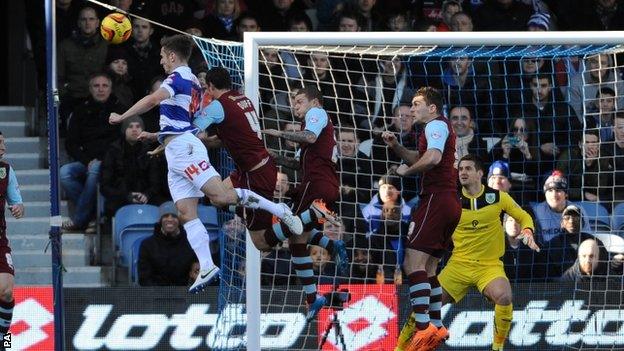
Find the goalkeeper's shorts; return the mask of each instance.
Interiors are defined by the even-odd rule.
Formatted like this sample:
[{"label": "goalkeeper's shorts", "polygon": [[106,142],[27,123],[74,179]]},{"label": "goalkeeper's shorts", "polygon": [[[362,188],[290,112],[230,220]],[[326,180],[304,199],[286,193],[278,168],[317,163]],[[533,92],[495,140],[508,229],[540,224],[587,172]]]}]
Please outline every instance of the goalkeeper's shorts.
[{"label": "goalkeeper's shorts", "polygon": [[507,279],[502,262],[500,261],[488,263],[477,262],[455,261],[451,258],[447,264],[438,276],[438,279],[443,289],[452,297],[455,302],[459,302],[466,294],[471,287],[476,287],[481,294],[489,283],[498,278],[502,278]]}]

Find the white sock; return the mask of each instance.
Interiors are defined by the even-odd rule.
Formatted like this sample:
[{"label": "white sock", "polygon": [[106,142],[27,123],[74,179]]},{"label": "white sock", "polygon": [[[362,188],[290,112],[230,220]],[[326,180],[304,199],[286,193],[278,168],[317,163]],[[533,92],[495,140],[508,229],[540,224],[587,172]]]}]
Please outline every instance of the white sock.
[{"label": "white sock", "polygon": [[239,204],[247,208],[256,209],[261,209],[266,211],[278,217],[278,218],[282,218],[286,211],[286,207],[279,204],[274,203],[259,195],[251,190],[247,189],[235,188],[235,190],[239,198]]},{"label": "white sock", "polygon": [[199,261],[201,270],[209,269],[215,266],[211,256],[209,236],[199,217],[184,224],[184,227],[187,234],[187,238],[190,245],[194,251]]}]

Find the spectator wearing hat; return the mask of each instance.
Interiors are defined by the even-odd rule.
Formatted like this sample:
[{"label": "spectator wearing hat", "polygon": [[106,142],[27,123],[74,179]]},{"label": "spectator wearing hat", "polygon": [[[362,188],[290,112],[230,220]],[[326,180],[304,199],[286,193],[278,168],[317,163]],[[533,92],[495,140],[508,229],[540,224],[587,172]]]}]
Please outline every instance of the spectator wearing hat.
[{"label": "spectator wearing hat", "polygon": [[380,178],[378,182],[379,187],[379,191],[371,200],[369,204],[362,208],[362,216],[367,221],[368,225],[367,235],[378,231],[383,224],[381,221],[391,214],[394,219],[408,223],[411,209],[405,202],[401,195],[401,181],[399,177],[385,175]]},{"label": "spectator wearing hat", "polygon": [[166,202],[160,206],[160,218],[154,227],[153,235],[142,242],[139,250],[138,271],[139,285],[144,286],[187,286],[189,273],[197,258],[188,241],[184,227],[180,224],[174,202]]},{"label": "spectator wearing hat", "polygon": [[550,31],[550,14],[541,12],[537,12],[530,16],[527,26],[527,31]]},{"label": "spectator wearing hat", "polygon": [[509,193],[512,187],[510,180],[511,177],[508,163],[504,161],[497,160],[492,163],[493,164],[489,167],[487,179],[488,186],[494,189],[502,191]]},{"label": "spectator wearing hat", "polygon": [[[579,247],[580,243],[588,239],[596,239],[593,235],[587,232],[581,230],[582,211],[578,206],[572,204],[567,206],[563,211],[560,223],[561,235],[556,236],[547,243],[542,246],[542,250],[536,263],[540,268],[536,269],[543,272],[543,277],[547,279],[557,279],[561,277],[564,272],[574,265]],[[607,257],[607,251],[601,244],[602,258]]]},{"label": "spectator wearing hat", "polygon": [[365,223],[360,223],[358,232],[364,232],[371,240],[376,248],[384,248],[387,252],[382,262],[389,266],[384,268],[391,269],[390,272],[394,271],[394,264],[400,261],[402,255],[403,245],[403,240],[406,235],[409,224],[411,208],[406,203],[401,194],[401,181],[399,177],[386,175],[380,178],[379,183],[379,193],[374,196],[369,204],[362,208],[362,216]]},{"label": "spectator wearing hat", "polygon": [[162,157],[150,158],[147,152],[155,146],[139,139],[139,135],[144,131],[144,125],[141,117],[135,116],[125,120],[122,124],[122,136],[116,141],[112,143],[105,156],[101,168],[101,191],[105,199],[105,210],[107,216],[113,216],[120,207],[129,204],[147,204],[158,205],[170,199],[166,178],[166,164]]},{"label": "spectator wearing hat", "polygon": [[97,184],[100,176],[100,165],[111,143],[119,137],[119,127],[108,123],[108,116],[114,112],[120,113],[125,109],[112,94],[112,82],[109,76],[103,72],[92,76],[89,80],[89,88],[90,96],[88,100],[76,108],[71,117],[68,128],[68,136],[66,140],[66,150],[73,161],[62,166],[60,170],[60,179],[63,190],[75,209],[72,213],[69,220],[64,221],[62,227],[65,232],[74,232],[86,229],[89,223],[94,216]]},{"label": "spectator wearing hat", "polygon": [[132,90],[131,77],[128,70],[128,56],[126,50],[123,46],[117,46],[109,48],[106,60],[107,71],[111,77],[113,84],[112,90],[113,94],[121,104],[128,107],[133,105],[135,101],[133,92]]},{"label": "spectator wearing hat", "polygon": [[597,129],[585,129],[583,138],[578,141],[577,147],[573,147],[563,152],[557,163],[557,169],[561,170],[563,174],[567,175],[569,182],[569,199],[575,201],[581,201],[604,202],[610,204],[612,198],[613,172],[614,168],[610,161],[610,158],[601,155],[601,143],[599,137],[599,133]]},{"label": "spectator wearing hat", "polygon": [[[536,231],[538,240],[542,243],[547,243],[562,233],[561,224],[563,211],[572,203],[568,199],[568,181],[561,171],[555,170],[546,180],[543,187],[546,200],[533,206],[532,207],[537,226]],[[589,226],[586,220],[583,220],[583,225],[582,227],[584,231],[589,231]]]}]

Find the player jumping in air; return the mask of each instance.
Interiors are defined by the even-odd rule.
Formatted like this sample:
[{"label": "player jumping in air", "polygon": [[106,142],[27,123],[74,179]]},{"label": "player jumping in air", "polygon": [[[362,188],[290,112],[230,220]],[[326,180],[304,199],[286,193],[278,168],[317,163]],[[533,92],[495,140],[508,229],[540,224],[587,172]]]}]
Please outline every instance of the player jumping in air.
[{"label": "player jumping in air", "polygon": [[[523,227],[520,239],[533,250],[539,251],[533,236],[534,225],[530,215],[525,211],[505,192],[482,185],[484,171],[482,163],[476,156],[470,154],[461,158],[458,164],[459,180],[462,186],[461,204],[462,210],[460,221],[452,236],[453,250],[451,257],[438,277],[442,288],[442,304],[459,302],[471,287],[475,287],[489,300],[495,304],[494,331],[492,350],[503,350],[503,346],[510,329],[513,315],[512,291],[501,260],[505,250],[505,236],[500,217],[504,212],[515,219]],[[403,350],[414,330],[414,318],[412,314],[400,334],[397,350]],[[436,339],[427,350],[433,350],[444,340]]]},{"label": "player jumping in air", "polygon": [[441,115],[443,102],[441,94],[433,88],[423,87],[418,90],[412,100],[411,112],[415,122],[425,126],[418,139],[418,151],[412,151],[399,144],[395,135],[390,132],[384,132],[381,137],[405,163],[397,168],[396,172],[400,177],[421,173],[420,200],[418,207],[413,213],[408,232],[408,239],[403,266],[408,277],[411,307],[415,315],[415,331],[406,349],[411,351],[423,350],[436,338],[446,338],[448,333],[441,323],[441,298],[442,292],[436,274],[438,263],[450,244],[450,240],[461,215],[461,207],[456,188],[457,171],[454,167],[455,157],[455,135],[449,121]]},{"label": "player jumping in air", "polygon": [[333,255],[337,254],[340,259],[339,265],[345,266],[347,262],[346,250],[342,241],[331,241],[320,232],[314,232],[315,228],[325,220],[340,225],[331,211],[335,201],[339,198],[339,182],[335,167],[336,157],[336,144],[333,125],[322,105],[322,94],[316,87],[307,86],[297,90],[294,94],[293,110],[296,117],[303,120],[300,131],[287,132],[272,129],[264,130],[263,133],[295,142],[300,144],[299,160],[276,154],[276,163],[295,169],[301,169],[303,174],[301,183],[294,191],[293,198],[294,210],[301,218],[304,224],[304,235],[294,235],[280,226],[274,226],[273,237],[266,240],[269,245],[274,245],[288,238],[294,267],[297,275],[303,284],[309,309],[307,316],[308,321],[314,318],[320,309],[326,302],[324,297],[317,294],[312,267],[312,262],[307,245],[321,245]]},{"label": "player jumping in air", "polygon": [[195,135],[199,129],[192,124],[193,114],[198,110],[201,98],[201,88],[196,77],[191,71],[187,63],[194,45],[192,39],[183,35],[174,35],[163,40],[162,45],[160,62],[168,76],[158,90],[140,100],[122,115],[112,113],[109,118],[110,124],[116,124],[131,116],[141,114],[160,104],[160,133],[142,132],[140,139],[157,139],[165,148],[165,153],[168,165],[168,181],[171,194],[178,211],[178,215],[186,230],[189,243],[197,255],[200,265],[200,273],[189,291],[194,294],[202,290],[218,275],[219,269],[212,261],[208,234],[197,214],[198,199],[206,195],[215,206],[224,207],[232,205],[264,209],[281,219],[292,231],[300,233],[303,229],[300,219],[294,216],[286,204],[276,204],[248,189],[230,188],[224,185],[220,176],[209,162],[206,147]]},{"label": "player jumping in air", "polygon": [[[227,70],[223,68],[213,68],[207,72],[205,79],[207,85],[206,94],[214,100],[205,108],[196,113],[194,124],[204,131],[211,126],[215,127],[216,135],[199,137],[210,147],[219,147],[224,146],[234,161],[237,169],[224,181],[225,186],[229,188],[238,187],[252,190],[257,193],[268,198],[272,198],[277,178],[277,168],[273,159],[264,146],[258,117],[252,102],[244,95],[233,89],[231,78]],[[272,249],[276,244],[273,226],[280,227],[279,223],[273,224],[272,215],[265,211],[247,210],[245,214],[238,212],[239,217],[245,218],[252,240],[257,248],[264,251]],[[342,241],[333,241],[326,237],[321,239],[337,261],[346,266],[343,258],[347,257],[345,245]],[[321,206],[318,202],[315,206]]]}]

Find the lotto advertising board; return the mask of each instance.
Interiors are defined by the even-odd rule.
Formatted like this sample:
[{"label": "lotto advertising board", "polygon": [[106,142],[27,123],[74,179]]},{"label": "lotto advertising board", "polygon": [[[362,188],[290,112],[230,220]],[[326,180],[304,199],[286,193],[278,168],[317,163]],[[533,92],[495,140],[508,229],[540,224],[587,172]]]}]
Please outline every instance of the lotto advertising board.
[{"label": "lotto advertising board", "polygon": [[[574,283],[518,284],[512,287],[514,296],[513,301],[514,309],[513,322],[505,350],[568,350],[572,348],[583,349],[624,350],[624,298],[621,281],[614,284],[574,285]],[[447,327],[451,336],[447,342],[445,350],[477,350],[490,349],[493,331],[493,305],[488,302],[479,294],[475,292],[467,295],[465,299],[456,305],[444,307],[442,313],[444,323]],[[402,291],[402,297],[408,292]],[[402,315],[402,321],[408,316]]]},{"label": "lotto advertising board", "polygon": [[[66,346],[68,350],[246,350],[244,334],[246,321],[244,305],[232,304],[225,306],[222,318],[218,318],[218,290],[214,288],[198,295],[189,295],[184,288],[101,288],[97,289],[65,289]],[[322,309],[317,321],[309,325],[305,323],[305,310],[301,304],[301,290],[291,286],[288,292],[275,289],[262,295],[263,305],[271,301],[271,307],[263,314],[261,324],[261,343],[263,349],[316,350],[324,339],[323,350],[362,350],[377,351],[393,349],[401,326],[410,311],[406,288],[392,285],[340,285],[338,291],[343,297],[334,294],[334,307]],[[624,350],[624,311],[620,308],[622,296],[615,292],[574,293],[574,286],[532,284],[515,286],[514,318],[506,350],[561,350],[571,346],[578,348],[581,344],[593,348]],[[481,350],[489,348],[493,331],[493,307],[477,294],[472,292],[460,304],[443,308],[443,318],[452,336],[441,350]],[[327,294],[334,290],[332,286],[321,285],[319,293]]]},{"label": "lotto advertising board", "polygon": [[2,341],[2,346],[7,350],[40,351],[47,351],[54,350],[54,325],[53,302],[53,292],[51,286],[24,287],[15,287],[14,292],[15,307],[14,305],[12,324],[9,333]]}]

